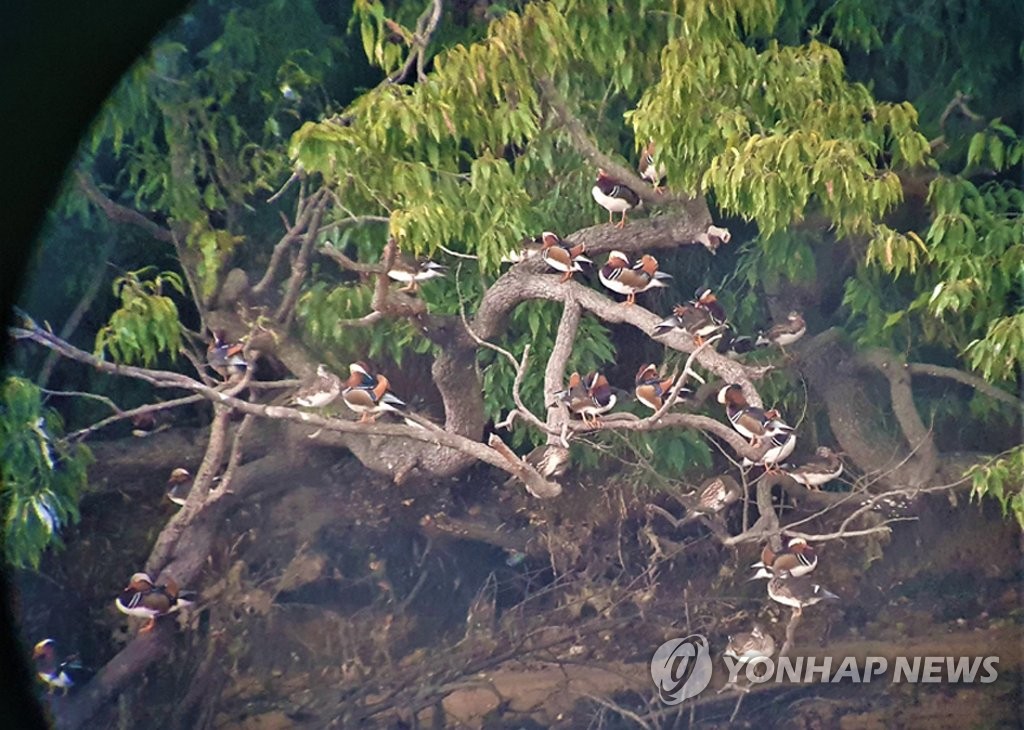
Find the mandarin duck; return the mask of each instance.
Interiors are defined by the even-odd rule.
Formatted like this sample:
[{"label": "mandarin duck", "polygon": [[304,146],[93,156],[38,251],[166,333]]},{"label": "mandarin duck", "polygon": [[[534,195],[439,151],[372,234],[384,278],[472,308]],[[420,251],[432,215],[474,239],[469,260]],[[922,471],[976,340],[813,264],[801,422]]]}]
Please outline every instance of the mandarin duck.
[{"label": "mandarin duck", "polygon": [[776,646],[774,638],[759,625],[755,623],[751,632],[745,632],[729,636],[728,645],[723,655],[733,658],[741,664],[745,664],[759,658],[769,658],[774,654]]},{"label": "mandarin duck", "polygon": [[787,316],[787,321],[776,325],[759,335],[755,343],[759,347],[764,347],[773,344],[783,349],[799,340],[806,332],[806,322],[800,312],[792,311]]},{"label": "mandarin duck", "polygon": [[694,339],[695,344],[699,346],[708,338],[719,332],[723,329],[723,325],[716,323],[707,310],[690,305],[676,305],[671,316],[658,323],[651,334],[656,337],[677,329],[684,332]]},{"label": "mandarin duck", "polygon": [[415,292],[418,288],[420,283],[435,278],[445,277],[447,268],[428,259],[418,259],[403,253],[397,256],[387,274],[390,279],[406,284],[401,291]]},{"label": "mandarin duck", "polygon": [[114,602],[118,610],[130,616],[148,618],[149,622],[140,631],[148,633],[154,626],[157,618],[177,611],[194,603],[198,596],[197,592],[180,590],[173,578],[168,578],[166,583],[158,585],[145,573],[134,573],[128,584]]},{"label": "mandarin duck", "polygon": [[712,289],[705,287],[701,287],[696,291],[694,300],[691,304],[698,308],[705,310],[716,324],[724,325],[727,321],[727,316],[724,309],[718,300]]},{"label": "mandarin duck", "polygon": [[763,578],[770,578],[775,574],[783,570],[788,571],[792,577],[801,577],[811,572],[817,567],[818,561],[817,553],[807,542],[804,538],[783,536],[782,550],[775,552],[772,548],[770,543],[765,545],[761,554],[761,560],[750,566],[758,570],[751,580]]},{"label": "mandarin duck", "polygon": [[244,342],[228,342],[223,329],[213,330],[213,339],[207,347],[207,364],[226,380],[234,376],[243,374],[249,366],[244,356]]},{"label": "mandarin duck", "polygon": [[808,488],[819,489],[824,485],[837,478],[843,473],[844,467],[839,455],[827,446],[819,446],[816,450],[815,455],[800,465],[783,464],[781,468],[790,478]]},{"label": "mandarin duck", "polygon": [[344,403],[352,410],[360,414],[359,422],[373,422],[377,414],[388,411],[393,412],[400,412],[406,409],[406,403],[388,391],[390,386],[387,377],[382,374],[372,374],[364,362],[356,362],[349,365],[350,376],[345,382],[345,387],[341,393]]},{"label": "mandarin duck", "polygon": [[541,253],[541,248],[542,244],[534,240],[527,240],[521,244],[519,248],[510,251],[502,256],[500,260],[501,263],[517,264],[535,257]]},{"label": "mandarin duck", "polygon": [[583,256],[585,249],[585,244],[581,243],[575,246],[571,246],[554,233],[546,230],[542,235],[541,256],[550,268],[563,273],[562,282],[568,281],[575,272],[581,272],[583,263],[592,263],[589,259]]},{"label": "mandarin duck", "polygon": [[303,407],[314,408],[321,408],[331,404],[342,392],[342,382],[341,378],[328,370],[324,364],[318,364],[316,374],[312,380],[300,388],[291,396],[290,403]]},{"label": "mandarin duck", "polygon": [[617,293],[626,295],[625,304],[630,305],[635,303],[636,294],[657,287],[667,287],[665,280],[673,277],[658,270],[658,262],[653,256],[643,255],[634,265],[622,251],[611,251],[606,263],[599,271],[599,279],[605,287]]},{"label": "mandarin duck", "polygon": [[768,471],[775,471],[780,463],[791,455],[796,445],[795,429],[787,424],[776,409],[770,409],[764,412],[767,419],[764,437],[770,442],[770,446],[758,460],[754,461],[744,456],[743,467],[749,467],[755,465],[765,466]]},{"label": "mandarin duck", "polygon": [[167,483],[166,497],[175,504],[182,506],[186,503],[189,494],[193,483],[193,477],[187,469],[180,467],[173,469]]},{"label": "mandarin duck", "polygon": [[768,582],[767,591],[770,598],[778,603],[794,608],[795,613],[799,615],[804,607],[810,606],[825,600],[839,600],[839,596],[827,590],[808,576],[795,577],[787,570],[779,570]]},{"label": "mandarin duck", "polygon": [[53,639],[47,638],[37,643],[33,650],[33,662],[38,678],[48,686],[48,693],[53,693],[54,689],[61,689],[64,696],[80,679],[84,668],[77,655],[68,656],[59,661],[56,643]]},{"label": "mandarin duck", "polygon": [[639,401],[655,411],[660,410],[664,402],[668,398],[674,381],[672,377],[662,378],[654,362],[643,366],[638,370],[635,380],[635,387],[634,394]]},{"label": "mandarin duck", "polygon": [[[561,478],[566,472],[570,464],[570,453],[568,449],[558,444],[543,444],[533,449],[523,458],[529,464],[543,477],[548,480]],[[519,482],[519,478],[514,476],[505,481],[505,486],[512,486]]]},{"label": "mandarin duck", "polygon": [[637,193],[624,184],[612,179],[602,168],[599,172],[595,183],[592,189],[592,194],[596,202],[609,212],[609,223],[613,222],[613,213],[621,213],[621,219],[617,227],[623,228],[626,221],[627,211],[639,205],[640,201]]},{"label": "mandarin duck", "polygon": [[657,162],[655,157],[656,147],[655,142],[651,139],[642,151],[638,168],[639,173],[641,178],[651,183],[656,193],[661,191],[660,184],[666,175],[665,166]]},{"label": "mandarin duck", "polygon": [[726,414],[731,424],[736,431],[754,443],[759,442],[766,434],[766,429],[769,419],[764,410],[748,404],[742,390],[741,386],[737,384],[730,384],[721,388],[717,395],[718,402],[726,407]]},{"label": "mandarin duck", "polygon": [[568,388],[560,393],[561,399],[568,407],[571,412],[580,416],[584,423],[593,425],[597,423],[599,416],[611,410],[615,405],[617,398],[605,376],[600,373],[590,373],[583,379],[575,371],[570,377]]}]

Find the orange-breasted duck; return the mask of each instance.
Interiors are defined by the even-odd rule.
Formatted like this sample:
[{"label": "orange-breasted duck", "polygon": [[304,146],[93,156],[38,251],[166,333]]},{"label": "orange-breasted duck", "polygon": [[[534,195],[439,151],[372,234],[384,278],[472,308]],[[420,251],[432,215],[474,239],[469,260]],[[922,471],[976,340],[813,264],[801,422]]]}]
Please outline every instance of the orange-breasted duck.
[{"label": "orange-breasted duck", "polygon": [[737,384],[729,384],[720,389],[717,396],[718,402],[725,406],[728,419],[735,430],[747,439],[758,442],[765,436],[767,423],[770,420],[763,409],[749,405],[743,393],[741,386]]},{"label": "orange-breasted duck", "polygon": [[198,597],[198,593],[180,590],[173,578],[168,578],[165,584],[156,585],[147,573],[134,573],[128,584],[114,602],[118,610],[127,615],[150,619],[141,631],[150,631],[155,625],[156,618],[173,613],[192,604]]},{"label": "orange-breasted duck", "polygon": [[570,245],[553,232],[545,231],[542,235],[542,244],[540,252],[543,259],[549,267],[563,274],[561,282],[568,281],[574,273],[582,271],[581,264],[591,263],[590,259],[583,256],[585,249],[585,244],[581,243],[574,246]]},{"label": "orange-breasted duck", "polygon": [[61,689],[64,695],[81,679],[84,668],[76,654],[60,659],[58,654],[56,642],[50,637],[37,643],[33,650],[33,661],[37,677],[48,686],[48,693],[52,693],[56,689]]},{"label": "orange-breasted duck", "polygon": [[715,322],[713,318],[707,310],[691,305],[676,305],[671,316],[660,322],[655,326],[652,335],[657,336],[665,334],[676,329],[681,330],[694,339],[695,344],[700,345],[708,338],[719,332],[723,329],[723,325]]},{"label": "orange-breasted duck", "polygon": [[799,577],[810,573],[817,567],[818,561],[817,553],[807,542],[804,538],[782,536],[782,549],[778,552],[772,549],[771,544],[766,544],[762,550],[761,560],[751,565],[757,571],[751,580],[762,578],[769,578],[781,571],[785,570],[795,577]]},{"label": "orange-breasted duck", "polygon": [[232,342],[228,341],[224,329],[213,330],[213,339],[209,344],[207,350],[207,364],[226,380],[233,376],[243,374],[247,368],[247,364],[244,354],[244,343],[239,341]]},{"label": "orange-breasted duck", "polygon": [[630,305],[635,303],[636,294],[654,288],[667,286],[664,280],[672,278],[671,275],[658,271],[658,261],[652,256],[644,254],[634,265],[622,251],[611,251],[606,263],[599,271],[599,279],[605,287],[615,292],[626,296],[625,304]]},{"label": "orange-breasted duck", "polygon": [[654,411],[658,411],[669,396],[674,381],[672,377],[666,378],[662,377],[654,363],[641,366],[636,375],[634,394],[639,401]]},{"label": "orange-breasted duck", "polygon": [[385,375],[372,373],[364,362],[356,362],[349,365],[350,376],[345,382],[345,387],[342,392],[342,399],[350,409],[360,414],[360,422],[373,422],[378,414],[385,411],[398,412],[405,410],[407,404],[389,391],[390,383]]}]

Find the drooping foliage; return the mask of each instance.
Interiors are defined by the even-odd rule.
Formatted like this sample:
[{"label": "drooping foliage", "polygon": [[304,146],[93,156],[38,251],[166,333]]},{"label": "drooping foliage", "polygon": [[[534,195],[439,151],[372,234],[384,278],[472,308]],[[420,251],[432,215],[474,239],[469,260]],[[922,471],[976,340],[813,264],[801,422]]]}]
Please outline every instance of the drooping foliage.
[{"label": "drooping foliage", "polygon": [[[707,196],[717,217],[748,233],[710,264],[691,256],[685,265],[716,280],[735,322],[746,331],[764,325],[766,293],[833,287],[835,304],[816,325],[847,324],[858,341],[968,369],[1003,387],[1018,381],[1024,355],[1021,103],[998,91],[1021,76],[1021,43],[976,0],[933,0],[908,9],[884,3],[747,0],[567,0],[481,5],[481,13],[446,14],[429,42],[423,64],[408,64],[428,2],[356,0],[351,18],[314,3],[246,0],[222,15],[217,3],[200,3],[124,82],[96,124],[82,163],[106,193],[175,231],[174,255],[188,261],[196,280],[125,273],[116,288],[121,302],[95,344],[117,361],[147,362],[175,351],[180,334],[171,319],[190,315],[180,287],[209,302],[232,265],[259,276],[296,198],[265,201],[295,170],[305,186],[327,185],[333,198],[320,236],[362,263],[378,261],[388,235],[406,252],[443,256],[448,250],[475,256],[419,293],[431,313],[471,316],[483,293],[500,273],[501,257],[544,229],[568,232],[605,220],[588,195],[594,172],[553,107],[568,108],[605,153],[631,167],[648,139],[656,141],[672,192]],[[297,335],[335,368],[361,355],[401,363],[404,353],[434,348],[408,321],[384,321],[358,330],[337,324],[370,313],[373,283],[315,259],[297,306]],[[544,408],[541,372],[554,344],[556,306],[532,301],[515,310],[499,342],[518,357],[529,343],[532,356],[522,395],[531,408]],[[662,434],[617,442],[674,478],[709,459],[704,442],[678,443]],[[586,317],[570,369],[606,369],[623,355],[612,327]],[[486,414],[495,420],[508,410],[513,370],[506,360],[481,350]],[[975,472],[975,485],[1024,515],[1012,469]],[[540,436],[521,428],[514,435],[517,448]],[[86,208],[79,190],[69,191],[67,207]],[[967,30],[983,31],[1001,42],[985,44]],[[780,398],[798,399],[793,388],[778,388]],[[932,413],[950,405],[934,397]]]},{"label": "drooping foliage", "polygon": [[86,470],[91,458],[89,450],[82,444],[71,445],[62,440],[63,422],[56,410],[42,406],[40,390],[31,383],[19,377],[6,377],[0,395],[0,507],[3,515],[5,559],[15,567],[37,567],[45,548],[60,544],[60,532],[63,527],[78,520],[78,499],[87,482]]}]

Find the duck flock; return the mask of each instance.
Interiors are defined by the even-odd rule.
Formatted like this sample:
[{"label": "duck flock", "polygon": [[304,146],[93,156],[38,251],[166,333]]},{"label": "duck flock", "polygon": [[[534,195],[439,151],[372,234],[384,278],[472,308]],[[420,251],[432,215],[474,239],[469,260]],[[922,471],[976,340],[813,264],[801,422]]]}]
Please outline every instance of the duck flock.
[{"label": "duck flock", "polygon": [[[748,404],[740,384],[730,383],[718,390],[717,397],[731,426],[754,446],[768,447],[756,462],[744,458],[744,467],[762,466],[767,470],[778,470],[806,488],[817,489],[842,475],[843,467],[839,454],[821,445],[812,457],[798,464],[787,463],[796,446],[796,432],[776,409],[764,409]],[[714,337],[718,351],[735,357],[755,347],[792,345],[806,333],[806,322],[798,311],[753,339],[732,334],[724,310],[711,289],[701,288],[692,301],[674,307],[671,314],[653,328],[652,338],[678,331],[692,337],[698,347]],[[359,416],[359,423],[372,423],[380,414],[404,414],[407,404],[391,392],[389,379],[362,360],[349,364],[349,376],[344,380],[321,363],[313,377],[288,397],[288,405],[313,409],[326,408],[338,399]],[[752,580],[766,578],[768,598],[793,609],[796,616],[807,606],[838,597],[821,587],[809,575],[818,565],[818,556],[804,538],[784,535],[778,552],[766,545]],[[127,615],[149,619],[142,631],[151,631],[157,618],[170,615],[196,602],[198,594],[180,589],[171,578],[160,584],[145,573],[135,573],[115,601],[116,608]],[[660,271],[657,259],[647,253],[634,260],[621,251],[611,251],[597,275],[605,288],[625,297],[624,306],[634,305],[637,294],[666,286],[671,275]],[[585,424],[594,425],[617,404],[617,394],[603,373],[572,373],[557,399]],[[544,231],[538,241],[508,255],[503,261],[516,263],[538,256],[566,282],[593,262],[585,256],[585,245],[568,243],[551,231]],[[32,653],[37,675],[50,689],[67,692],[84,668],[76,655],[61,657],[53,638],[37,642]],[[623,228],[628,214],[641,200],[634,190],[600,170],[592,190],[593,199],[609,212],[609,223]],[[207,364],[226,380],[237,379],[248,369],[244,342],[228,340],[223,330],[215,330],[207,351]],[[638,401],[655,412],[661,411],[677,386],[675,379],[662,374],[655,363],[644,364],[636,374],[633,392]],[[722,476],[707,480],[693,506],[692,515],[718,513],[741,498],[741,491],[734,478]],[[731,636],[725,654],[743,664],[775,653],[775,639],[756,623],[751,631]],[[415,292],[422,282],[445,275],[444,265],[400,255],[386,275],[405,285],[404,291]],[[187,470],[178,467],[168,481],[167,498],[179,505],[185,505],[193,479]],[[638,171],[658,191],[666,172],[656,161],[653,142],[643,152]],[[553,450],[530,462],[541,467],[544,477],[561,476],[568,464],[568,450],[560,449],[558,459],[550,458]]]}]

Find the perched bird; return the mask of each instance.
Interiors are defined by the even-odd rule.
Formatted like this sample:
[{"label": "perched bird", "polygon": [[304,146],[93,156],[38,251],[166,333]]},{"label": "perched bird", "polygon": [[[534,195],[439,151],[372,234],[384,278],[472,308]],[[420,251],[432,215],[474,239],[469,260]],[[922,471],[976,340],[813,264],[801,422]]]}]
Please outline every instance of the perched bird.
[{"label": "perched bird", "polygon": [[767,346],[773,344],[783,349],[799,340],[806,333],[806,323],[800,312],[792,311],[787,316],[787,321],[776,325],[758,336],[755,344],[759,347]]},{"label": "perched bird", "polygon": [[839,596],[827,590],[817,583],[809,576],[795,577],[787,570],[779,570],[768,582],[767,591],[770,598],[779,603],[794,608],[797,614],[801,613],[803,608],[816,604],[824,600],[839,600]]},{"label": "perched bird", "polygon": [[670,275],[658,271],[658,261],[652,256],[644,254],[636,264],[632,264],[627,256],[622,251],[611,251],[606,263],[599,271],[599,279],[605,287],[617,293],[626,295],[625,304],[630,305],[635,303],[636,294],[652,288],[667,286],[664,279],[670,279]]},{"label": "perched bird", "polygon": [[691,304],[698,308],[705,310],[716,324],[724,325],[727,320],[726,312],[711,289],[705,287],[701,287],[696,291],[694,300]]},{"label": "perched bird", "polygon": [[759,658],[769,658],[774,654],[776,646],[774,638],[758,624],[754,624],[752,631],[729,636],[729,642],[723,655],[736,659],[740,664],[745,664]]},{"label": "perched bird", "polygon": [[707,479],[700,487],[696,504],[693,510],[698,513],[707,514],[712,514],[720,512],[741,498],[742,492],[740,486],[733,477],[724,474]]},{"label": "perched bird", "polygon": [[609,211],[609,223],[613,222],[613,213],[621,213],[621,219],[617,227],[623,228],[626,221],[627,211],[639,205],[640,201],[638,196],[632,189],[608,176],[603,169],[598,171],[596,182],[592,189],[592,194],[596,202]]},{"label": "perched bird", "polygon": [[826,446],[821,446],[816,449],[815,455],[800,465],[783,464],[781,468],[787,475],[795,481],[809,488],[817,489],[840,476],[843,472],[843,464],[838,454]]},{"label": "perched bird", "polygon": [[[525,461],[529,464],[543,477],[548,480],[562,477],[568,469],[570,462],[570,454],[568,449],[558,444],[543,444],[535,448],[524,457]],[[512,476],[506,482],[506,486],[510,486],[518,482],[518,477]]]},{"label": "perched bird", "polygon": [[690,305],[676,305],[673,309],[673,314],[656,325],[651,336],[659,336],[676,329],[682,330],[694,339],[695,343],[699,346],[708,338],[721,331],[723,326],[715,322],[707,310]]},{"label": "perched bird", "polygon": [[585,244],[581,243],[574,246],[570,246],[554,233],[547,231],[542,234],[541,257],[553,269],[563,273],[562,282],[568,281],[572,277],[573,273],[582,271],[581,263],[592,263],[589,259],[583,256],[585,249]]},{"label": "perched bird", "polygon": [[148,575],[142,572],[133,574],[128,584],[115,601],[118,610],[128,615],[150,619],[141,631],[150,631],[155,625],[156,618],[173,613],[193,603],[199,597],[194,591],[180,591],[173,578],[168,578],[165,584],[156,585]]},{"label": "perched bird", "polygon": [[642,151],[638,168],[641,178],[651,183],[656,192],[660,192],[660,184],[666,173],[664,165],[658,163],[655,156],[656,148],[655,142],[651,139]]},{"label": "perched bird", "polygon": [[227,342],[224,329],[213,330],[213,339],[207,347],[207,364],[226,380],[233,376],[243,374],[246,370],[248,365],[244,356],[244,342]]},{"label": "perched bird", "polygon": [[651,363],[641,367],[637,373],[635,380],[635,396],[642,403],[655,411],[659,410],[669,395],[674,379],[661,377],[655,364]]},{"label": "perched bird", "polygon": [[52,693],[56,689],[61,689],[64,695],[76,684],[76,680],[80,678],[80,673],[84,669],[77,655],[68,656],[62,660],[58,660],[56,643],[53,639],[47,638],[37,643],[33,650],[33,660],[37,676],[48,686],[48,693]]},{"label": "perched bird", "polygon": [[776,553],[768,543],[762,549],[761,560],[750,566],[758,570],[751,580],[762,578],[770,578],[779,572],[784,570],[794,577],[801,577],[811,572],[817,567],[818,557],[815,551],[804,538],[794,537],[789,538],[783,537],[783,546],[780,552]]},{"label": "perched bird", "polygon": [[377,414],[387,411],[400,412],[406,408],[406,403],[389,392],[389,380],[382,374],[372,375],[366,363],[356,362],[349,365],[350,376],[347,380],[342,395],[343,400],[350,409],[360,414],[359,422],[373,422]]},{"label": "perched bird", "polygon": [[171,428],[170,417],[166,411],[156,411],[158,412],[139,413],[131,418],[132,428],[131,434],[135,437],[142,438],[152,435]]},{"label": "perched bird", "polygon": [[599,416],[611,410],[615,405],[617,398],[604,375],[599,373],[590,373],[583,379],[575,371],[570,377],[568,388],[560,394],[562,400],[568,407],[571,412],[580,416],[584,423],[596,424]]},{"label": "perched bird", "polygon": [[770,446],[759,460],[753,461],[744,456],[743,467],[749,467],[755,464],[764,466],[770,471],[774,471],[780,463],[791,455],[796,445],[796,438],[795,429],[787,424],[776,409],[770,409],[764,412],[767,419],[764,437],[769,440]]},{"label": "perched bird", "polygon": [[180,467],[173,469],[167,483],[166,497],[172,502],[178,505],[183,506],[186,502],[193,483],[193,477],[187,469]]},{"label": "perched bird", "polygon": [[341,378],[328,370],[324,364],[318,364],[315,377],[308,383],[298,389],[292,396],[290,402],[301,407],[318,408],[325,407],[335,400],[342,392],[342,382]]},{"label": "perched bird", "polygon": [[726,414],[734,429],[743,436],[755,443],[759,442],[766,434],[766,427],[769,419],[764,410],[748,404],[743,393],[741,386],[737,384],[729,384],[720,389],[717,398],[718,402],[726,406]]},{"label": "perched bird", "polygon": [[396,258],[392,266],[386,274],[390,279],[407,284],[401,291],[415,292],[421,282],[445,276],[447,268],[428,259],[418,259],[405,254],[399,254]]},{"label": "perched bird", "polygon": [[533,240],[528,240],[522,243],[520,247],[509,252],[502,256],[500,260],[503,263],[517,264],[534,257],[541,253],[541,248],[542,244]]}]

